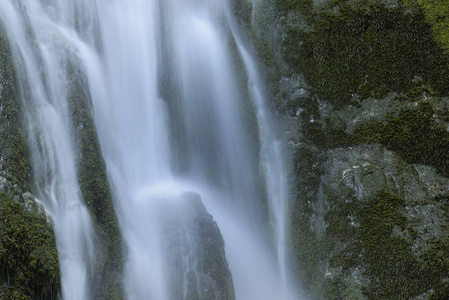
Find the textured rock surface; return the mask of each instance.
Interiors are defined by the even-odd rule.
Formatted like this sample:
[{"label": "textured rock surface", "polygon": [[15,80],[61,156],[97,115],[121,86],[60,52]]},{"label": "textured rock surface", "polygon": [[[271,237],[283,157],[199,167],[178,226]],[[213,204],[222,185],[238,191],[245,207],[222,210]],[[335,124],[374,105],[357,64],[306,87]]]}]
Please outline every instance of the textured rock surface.
[{"label": "textured rock surface", "polygon": [[290,206],[291,254],[298,281],[313,299],[445,299],[449,297],[448,280],[448,218],[449,172],[448,91],[447,17],[439,17],[445,9],[440,1],[326,1],[295,0],[291,1],[252,1],[252,14],[250,18],[242,5],[234,7],[235,12],[249,30],[264,68],[267,84],[279,111],[287,121],[289,134],[296,132],[288,144],[294,155],[292,197]]},{"label": "textured rock surface", "polygon": [[199,195],[190,191],[181,195],[172,202],[168,202],[164,204],[165,217],[162,226],[167,238],[165,245],[169,260],[169,273],[175,283],[171,288],[171,299],[235,299],[233,283],[226,259],[223,239],[216,223],[206,209]]}]

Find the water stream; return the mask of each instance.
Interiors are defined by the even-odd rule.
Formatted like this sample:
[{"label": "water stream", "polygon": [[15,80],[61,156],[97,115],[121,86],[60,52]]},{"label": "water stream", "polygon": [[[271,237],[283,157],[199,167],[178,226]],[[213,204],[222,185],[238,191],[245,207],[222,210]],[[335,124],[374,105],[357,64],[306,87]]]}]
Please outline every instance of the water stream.
[{"label": "water stream", "polygon": [[[126,251],[123,279],[126,299],[210,299],[211,289],[219,289],[201,266],[202,244],[188,217],[197,215],[186,204],[192,197],[202,202],[217,224],[225,243],[226,255],[237,299],[249,300],[298,299],[289,281],[286,218],[288,196],[282,146],[251,48],[242,31],[234,22],[226,0],[3,0],[0,4],[0,18],[5,22],[17,63],[25,107],[35,176],[36,193],[54,218],[62,275],[62,295],[64,299],[93,299],[89,278],[95,268],[96,243],[91,219],[84,203],[77,178],[76,140],[73,135],[69,105],[70,79],[69,66],[76,64],[88,86],[86,90],[92,103],[93,115]],[[180,259],[174,263],[171,251],[176,244]]]}]

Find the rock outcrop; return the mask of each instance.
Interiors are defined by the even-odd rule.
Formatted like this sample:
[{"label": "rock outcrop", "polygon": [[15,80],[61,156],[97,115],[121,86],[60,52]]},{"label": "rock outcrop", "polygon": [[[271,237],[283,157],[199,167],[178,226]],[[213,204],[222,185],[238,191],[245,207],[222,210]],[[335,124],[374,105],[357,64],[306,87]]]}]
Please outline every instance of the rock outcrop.
[{"label": "rock outcrop", "polygon": [[192,192],[187,192],[164,204],[162,227],[168,261],[168,271],[172,284],[170,288],[172,299],[226,299],[233,300],[235,296],[232,278],[225,255],[224,241],[217,225],[213,218],[207,211],[199,195]]}]

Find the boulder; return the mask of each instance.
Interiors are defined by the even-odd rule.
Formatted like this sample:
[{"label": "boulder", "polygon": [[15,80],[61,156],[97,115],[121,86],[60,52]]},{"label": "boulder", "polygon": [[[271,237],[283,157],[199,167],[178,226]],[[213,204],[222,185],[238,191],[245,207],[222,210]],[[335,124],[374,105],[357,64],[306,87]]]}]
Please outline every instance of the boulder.
[{"label": "boulder", "polygon": [[226,260],[224,240],[217,225],[212,216],[207,211],[199,195],[192,192],[186,192],[177,197],[174,201],[166,202],[162,227],[165,253],[168,254],[168,272],[171,284],[170,290],[172,299],[235,299],[232,277]]}]

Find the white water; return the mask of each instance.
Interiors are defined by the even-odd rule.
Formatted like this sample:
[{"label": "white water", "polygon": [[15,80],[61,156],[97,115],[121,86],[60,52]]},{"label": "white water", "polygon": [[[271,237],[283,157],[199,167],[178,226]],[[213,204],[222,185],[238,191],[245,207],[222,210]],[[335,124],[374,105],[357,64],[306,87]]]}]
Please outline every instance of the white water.
[{"label": "white water", "polygon": [[[58,32],[44,19],[36,18],[44,15],[32,0],[26,5],[32,28],[40,42],[37,52],[26,33],[26,25],[23,21],[22,12],[19,3],[14,0],[0,2],[0,16],[6,24],[8,35],[13,38],[13,44],[19,63],[21,77],[27,79],[22,81],[22,92],[26,109],[26,116],[29,126],[30,138],[37,190],[40,199],[45,199],[45,205],[53,217],[55,226],[62,278],[62,288],[64,299],[88,299],[88,280],[89,270],[93,265],[93,248],[91,219],[87,210],[82,201],[76,173],[74,153],[68,121],[68,110],[67,103],[61,100],[65,99],[67,95],[65,74],[61,71],[65,53],[60,48],[59,43],[65,42],[58,39]],[[43,67],[46,73],[41,73]],[[51,83],[46,86],[45,82]]]},{"label": "white water", "polygon": [[294,292],[288,288],[290,278],[289,273],[286,245],[288,238],[287,215],[288,200],[287,173],[284,164],[282,145],[282,141],[276,135],[276,125],[266,100],[262,81],[260,77],[256,61],[250,53],[251,49],[248,49],[247,43],[244,43],[242,35],[234,23],[230,20],[239,51],[248,74],[248,88],[255,103],[261,144],[260,155],[262,159],[270,207],[270,220],[273,225],[274,235],[277,239],[275,242],[281,280],[282,284],[283,298],[288,299],[294,299]]},{"label": "white water", "polygon": [[[29,91],[25,97],[35,171],[37,190],[54,217],[62,275],[62,295],[64,299],[91,299],[88,275],[93,273],[95,249],[90,218],[80,195],[67,100],[66,64],[70,59],[79,61],[87,79],[95,112],[94,117],[114,197],[114,202],[127,250],[124,278],[126,299],[170,299],[171,285],[164,245],[168,242],[159,221],[165,216],[160,202],[177,202],[182,193],[192,191],[200,195],[208,211],[212,214],[220,229],[226,244],[226,256],[232,275],[237,299],[250,300],[297,299],[289,282],[286,252],[286,229],[287,189],[281,143],[275,133],[275,124],[268,108],[255,62],[234,25],[225,1],[197,0],[22,0],[37,44],[30,40],[16,0],[1,0],[0,16],[6,23],[17,57],[23,64],[23,89]],[[196,272],[194,248],[187,227],[183,236],[189,254],[180,270]],[[246,72],[247,84],[237,81],[240,72]],[[236,61],[240,57],[246,67],[240,70]],[[268,214],[262,209],[265,197],[268,204]],[[241,86],[248,86],[248,94],[240,92]]]}]

